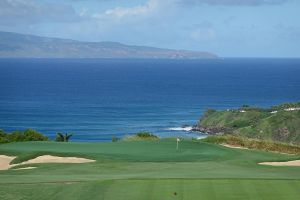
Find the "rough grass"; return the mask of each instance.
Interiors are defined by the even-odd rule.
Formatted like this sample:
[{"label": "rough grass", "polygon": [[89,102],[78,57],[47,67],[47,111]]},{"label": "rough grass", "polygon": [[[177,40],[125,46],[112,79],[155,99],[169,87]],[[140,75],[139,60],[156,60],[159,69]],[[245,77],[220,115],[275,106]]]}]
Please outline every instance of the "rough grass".
[{"label": "rough grass", "polygon": [[202,139],[202,141],[210,143],[221,144],[227,144],[235,146],[245,147],[245,148],[261,150],[274,152],[278,152],[292,154],[300,154],[300,146],[298,146],[290,144],[282,143],[271,141],[262,140],[254,139],[249,139],[249,138],[230,135],[225,135],[221,136],[210,136],[206,138]]},{"label": "rough grass", "polygon": [[251,138],[256,139],[260,139],[271,140],[280,142],[284,142],[296,144],[300,144],[300,111],[288,111],[280,110],[276,113],[271,113],[271,109],[259,109],[245,108],[243,113],[241,110],[215,111],[213,112],[210,111],[206,112],[200,121],[199,120],[198,126],[208,130],[215,130],[220,132],[233,134]]}]

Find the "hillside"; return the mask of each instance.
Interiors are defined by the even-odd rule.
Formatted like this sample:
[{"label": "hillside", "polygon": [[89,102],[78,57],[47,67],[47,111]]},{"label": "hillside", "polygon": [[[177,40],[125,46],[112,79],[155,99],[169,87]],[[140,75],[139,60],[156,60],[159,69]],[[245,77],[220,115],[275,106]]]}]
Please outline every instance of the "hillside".
[{"label": "hillside", "polygon": [[73,40],[53,38],[43,37],[13,33],[5,32],[0,32],[0,58],[140,58],[185,59],[200,59],[204,58],[209,59],[218,57],[211,53],[203,52],[179,50],[165,49],[142,46],[132,46],[114,42],[82,42]]},{"label": "hillside", "polygon": [[230,134],[249,137],[250,138],[262,139],[299,144],[300,142],[300,102],[296,103],[284,104],[275,106],[268,109],[245,107],[239,109],[233,110],[218,111],[212,110],[208,110],[200,120],[195,129],[204,132],[211,134]]}]

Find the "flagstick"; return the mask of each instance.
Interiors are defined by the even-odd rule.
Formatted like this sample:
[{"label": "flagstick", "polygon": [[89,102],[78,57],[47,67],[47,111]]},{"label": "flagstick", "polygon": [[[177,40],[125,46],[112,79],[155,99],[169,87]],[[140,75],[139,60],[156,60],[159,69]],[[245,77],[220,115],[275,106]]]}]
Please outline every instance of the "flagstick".
[{"label": "flagstick", "polygon": [[177,143],[176,150],[178,150],[178,148],[179,138],[176,139]]}]

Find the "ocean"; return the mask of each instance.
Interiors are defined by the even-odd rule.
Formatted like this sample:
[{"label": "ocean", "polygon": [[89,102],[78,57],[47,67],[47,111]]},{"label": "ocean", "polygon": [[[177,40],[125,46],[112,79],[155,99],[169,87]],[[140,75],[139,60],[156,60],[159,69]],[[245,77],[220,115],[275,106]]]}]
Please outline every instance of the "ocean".
[{"label": "ocean", "polygon": [[190,132],[180,127],[184,125],[195,125],[203,113],[210,108],[221,110],[229,108],[237,108],[244,105],[267,107],[273,105],[286,102],[300,101],[300,59],[241,59],[228,58],[212,60],[185,60],[109,59],[0,59],[0,128],[8,132],[30,128],[36,129],[53,139],[57,132],[74,133],[73,141],[111,141],[113,136],[122,137],[141,131],[149,131],[161,137],[200,137],[204,134]]}]

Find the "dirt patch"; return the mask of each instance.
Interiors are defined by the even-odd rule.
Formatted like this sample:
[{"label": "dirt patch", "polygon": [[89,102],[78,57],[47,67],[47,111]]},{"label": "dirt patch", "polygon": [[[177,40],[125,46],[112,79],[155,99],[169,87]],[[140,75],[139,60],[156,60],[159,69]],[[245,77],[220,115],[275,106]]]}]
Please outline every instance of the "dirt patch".
[{"label": "dirt patch", "polygon": [[278,162],[267,162],[257,163],[261,165],[277,166],[299,166],[300,168],[300,160],[294,160],[294,161]]}]

